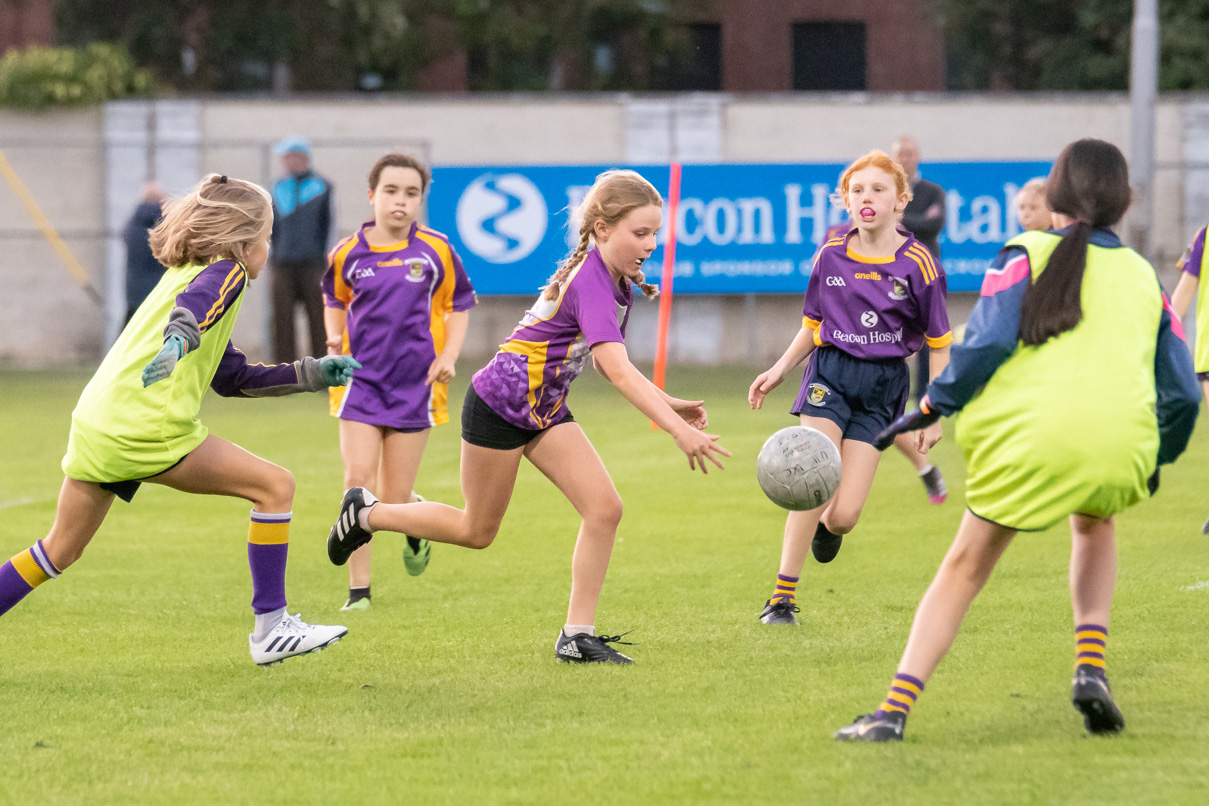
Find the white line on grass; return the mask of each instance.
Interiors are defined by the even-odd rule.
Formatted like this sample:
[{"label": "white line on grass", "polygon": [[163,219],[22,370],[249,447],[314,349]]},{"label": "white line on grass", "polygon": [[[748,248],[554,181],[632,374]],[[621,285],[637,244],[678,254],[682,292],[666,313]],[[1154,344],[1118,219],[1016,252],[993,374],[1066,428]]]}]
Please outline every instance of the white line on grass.
[{"label": "white line on grass", "polygon": [[1209,580],[1205,580],[1189,586],[1181,586],[1179,590],[1186,591],[1190,591],[1209,590]]},{"label": "white line on grass", "polygon": [[26,497],[7,501],[0,501],[0,510],[34,503],[38,503],[52,499],[46,498],[34,498]]}]

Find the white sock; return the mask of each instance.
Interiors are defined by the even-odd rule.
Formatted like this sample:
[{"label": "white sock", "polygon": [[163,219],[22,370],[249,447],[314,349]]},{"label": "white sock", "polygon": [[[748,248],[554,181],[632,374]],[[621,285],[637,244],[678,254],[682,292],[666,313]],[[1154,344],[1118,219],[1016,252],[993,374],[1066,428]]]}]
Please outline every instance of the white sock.
[{"label": "white sock", "polygon": [[587,625],[565,624],[563,630],[564,634],[568,637],[583,633],[594,636],[594,625]]},{"label": "white sock", "polygon": [[253,636],[253,640],[257,642],[264,640],[268,633],[282,621],[286,614],[286,608],[282,608],[269,613],[259,614],[255,614],[255,626]]},{"label": "white sock", "polygon": [[369,514],[376,504],[362,508],[358,515],[358,523],[361,528],[372,533],[375,531],[369,524],[368,519]]},{"label": "white sock", "polygon": [[933,464],[928,464],[927,466],[918,472],[919,476],[923,477],[922,476],[927,474],[933,470]]}]

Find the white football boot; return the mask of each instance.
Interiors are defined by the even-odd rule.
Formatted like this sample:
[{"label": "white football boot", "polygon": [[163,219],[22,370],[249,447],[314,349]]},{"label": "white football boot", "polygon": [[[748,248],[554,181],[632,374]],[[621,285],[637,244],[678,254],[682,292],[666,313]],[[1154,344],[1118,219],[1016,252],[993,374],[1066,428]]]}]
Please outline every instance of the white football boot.
[{"label": "white football boot", "polygon": [[302,621],[299,614],[291,615],[287,614],[261,641],[255,641],[253,635],[249,635],[250,652],[253,660],[258,665],[265,666],[277,663],[287,658],[319,651],[340,640],[349,631],[343,626],[308,625]]}]

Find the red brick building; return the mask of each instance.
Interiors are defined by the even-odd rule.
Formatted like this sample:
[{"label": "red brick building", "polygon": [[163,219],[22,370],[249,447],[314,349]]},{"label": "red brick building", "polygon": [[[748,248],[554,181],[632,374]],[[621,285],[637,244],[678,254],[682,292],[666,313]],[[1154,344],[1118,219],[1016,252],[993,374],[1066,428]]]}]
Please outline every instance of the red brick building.
[{"label": "red brick building", "polygon": [[53,0],[0,0],[0,56],[11,48],[21,48],[33,45],[49,46],[55,43],[54,4]]},{"label": "red brick building", "polygon": [[945,89],[945,58],[942,32],[938,21],[928,14],[927,0],[865,0],[860,3],[839,3],[834,0],[713,0],[711,10],[699,13],[691,27],[703,53],[717,39],[721,65],[720,89],[729,92],[770,92],[794,90],[940,91]]}]

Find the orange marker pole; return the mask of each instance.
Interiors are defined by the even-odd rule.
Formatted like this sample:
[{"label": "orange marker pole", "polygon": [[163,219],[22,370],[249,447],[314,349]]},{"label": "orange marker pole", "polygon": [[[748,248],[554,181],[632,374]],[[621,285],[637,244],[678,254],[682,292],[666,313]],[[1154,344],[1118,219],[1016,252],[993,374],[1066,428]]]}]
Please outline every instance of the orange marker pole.
[{"label": "orange marker pole", "polygon": [[[681,172],[681,163],[675,162],[670,165],[670,176],[667,211],[668,223],[668,235],[665,247],[660,294],[660,299],[654,372],[654,384],[663,391],[665,384],[667,342],[673,291],[673,284],[675,261],[677,212],[680,198]],[[651,429],[657,429],[656,425],[652,420]]]}]

